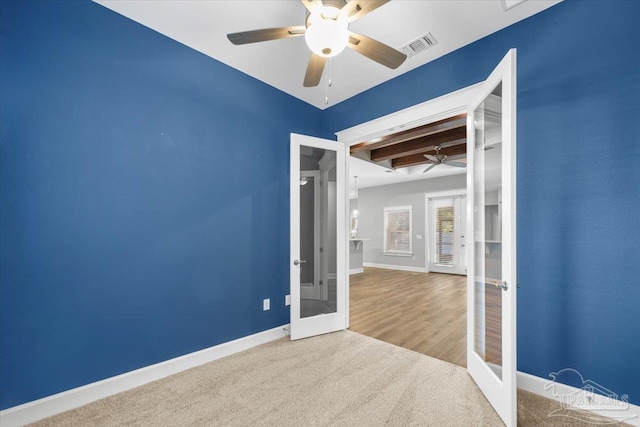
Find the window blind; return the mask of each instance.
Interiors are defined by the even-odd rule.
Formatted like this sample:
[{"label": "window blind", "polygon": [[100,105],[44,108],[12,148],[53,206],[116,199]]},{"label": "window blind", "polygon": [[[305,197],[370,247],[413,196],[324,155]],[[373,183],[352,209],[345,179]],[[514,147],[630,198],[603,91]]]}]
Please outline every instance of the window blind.
[{"label": "window blind", "polygon": [[433,211],[435,250],[435,263],[439,265],[453,266],[455,246],[454,229],[454,198],[447,198],[445,199],[438,199],[433,201]]},{"label": "window blind", "polygon": [[385,208],[385,232],[384,251],[394,253],[403,253],[410,254],[412,249],[411,246],[411,207],[401,207],[397,208]]}]

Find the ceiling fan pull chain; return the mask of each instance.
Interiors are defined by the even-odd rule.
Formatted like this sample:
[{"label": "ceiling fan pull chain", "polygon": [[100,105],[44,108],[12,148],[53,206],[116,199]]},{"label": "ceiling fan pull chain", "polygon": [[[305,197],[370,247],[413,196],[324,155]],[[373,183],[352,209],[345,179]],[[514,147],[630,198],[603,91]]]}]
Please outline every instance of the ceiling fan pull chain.
[{"label": "ceiling fan pull chain", "polygon": [[328,105],[329,99],[328,95],[329,93],[329,89],[332,85],[331,74],[331,58],[328,58],[326,64],[326,75],[325,96],[325,105]]}]

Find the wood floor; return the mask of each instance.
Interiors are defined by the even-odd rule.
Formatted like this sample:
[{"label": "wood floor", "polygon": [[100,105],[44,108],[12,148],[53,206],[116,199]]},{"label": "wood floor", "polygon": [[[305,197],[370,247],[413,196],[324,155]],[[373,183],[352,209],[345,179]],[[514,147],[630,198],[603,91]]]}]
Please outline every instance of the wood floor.
[{"label": "wood floor", "polygon": [[[373,268],[365,268],[365,273],[350,275],[350,330],[461,366],[466,367],[466,296],[466,276],[432,273],[421,273]],[[493,343],[499,342],[500,318],[488,313],[486,337],[486,359],[496,363],[500,362],[499,347]],[[486,306],[487,312],[499,305],[495,299],[500,297],[500,293],[486,292]]]}]

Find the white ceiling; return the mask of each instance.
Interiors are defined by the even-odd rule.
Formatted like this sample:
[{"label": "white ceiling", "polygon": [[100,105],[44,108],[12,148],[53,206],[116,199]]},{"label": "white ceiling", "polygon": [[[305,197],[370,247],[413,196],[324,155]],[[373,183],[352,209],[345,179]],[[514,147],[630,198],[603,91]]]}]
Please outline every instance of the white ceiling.
[{"label": "white ceiling", "polygon": [[305,8],[299,0],[213,0],[94,0],[102,5],[190,47],[321,109],[326,108],[433,60],[556,4],[560,0],[505,0],[505,4],[513,7],[505,11],[501,0],[434,0],[428,1],[408,0],[393,0],[350,25],[350,30],[374,38],[397,49],[430,31],[439,44],[408,59],[396,71],[386,68],[348,49],[333,59],[331,64],[333,85],[329,92],[329,103],[325,105],[325,80],[316,88],[303,88],[302,83],[310,54],[303,37],[299,37],[240,46],[233,46],[225,34],[256,29],[300,25],[304,24]]},{"label": "white ceiling", "polygon": [[[396,70],[390,70],[348,49],[332,60],[332,86],[329,93],[329,103],[325,105],[325,81],[315,88],[303,88],[302,83],[310,54],[303,37],[272,41],[234,47],[228,40],[225,34],[256,29],[298,25],[303,25],[306,9],[299,0],[93,0],[98,3],[135,21],[321,109],[326,108],[440,57],[556,4],[562,0],[447,0],[393,0],[350,25],[350,30],[376,39],[397,49],[427,33],[431,33],[439,44],[409,59]],[[362,188],[466,173],[466,169],[442,165],[423,175],[422,171],[429,165],[421,165],[388,172],[384,167],[351,157],[350,176],[358,176],[358,188]],[[354,192],[354,181],[351,177],[351,188]]]}]

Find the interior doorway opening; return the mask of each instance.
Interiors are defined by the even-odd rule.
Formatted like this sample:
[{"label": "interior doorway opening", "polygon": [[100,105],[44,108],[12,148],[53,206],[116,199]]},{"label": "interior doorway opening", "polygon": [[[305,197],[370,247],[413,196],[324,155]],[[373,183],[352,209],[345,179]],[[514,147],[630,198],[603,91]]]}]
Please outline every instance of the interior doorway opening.
[{"label": "interior doorway opening", "polygon": [[[368,163],[386,164],[391,175],[401,167],[406,171],[426,163],[430,164],[420,174],[424,174],[439,166],[466,167],[461,161],[462,153],[443,154],[443,149],[454,149],[456,139],[466,138],[467,163],[466,186],[468,190],[467,225],[473,240],[467,246],[468,269],[467,280],[467,371],[507,425],[515,425],[517,412],[516,399],[516,249],[516,50],[511,49],[485,81],[475,86],[337,133],[339,141],[353,152],[359,150],[368,152]],[[413,251],[421,245],[413,245],[414,232],[412,218],[414,204],[398,203],[402,206],[388,209],[402,213],[397,221],[385,217],[382,246],[373,237],[371,247],[386,261],[398,257],[395,269],[421,272],[429,267],[415,267],[416,260],[426,260]],[[493,241],[486,223],[488,190],[495,186],[501,191],[505,202],[498,210],[500,241]],[[489,357],[490,336],[489,331],[493,327],[502,333],[497,342],[501,352],[498,364]],[[466,113],[466,126],[444,130],[436,128],[454,121]],[[495,307],[489,305],[488,290],[496,290],[500,296]],[[367,209],[359,198],[359,220],[361,227]],[[499,324],[493,325],[490,313],[494,310],[500,313]],[[490,253],[497,251],[500,263],[492,267]],[[345,306],[349,307],[349,280],[346,274]],[[373,254],[364,249],[363,267]],[[417,181],[422,177],[414,172],[403,174]],[[349,314],[347,310],[344,327],[349,327]],[[431,135],[436,133],[443,140],[436,142]],[[415,233],[415,240],[421,240],[423,235]],[[347,172],[350,165],[345,161]],[[434,149],[434,154],[425,153]],[[347,252],[346,261],[351,261]]]},{"label": "interior doorway opening", "polygon": [[466,113],[449,116],[351,146],[350,174],[359,185],[351,189],[350,206],[358,211],[358,226],[349,236],[357,243],[350,246],[350,328],[354,331],[461,366],[466,368],[467,309],[465,232],[466,226]]}]

